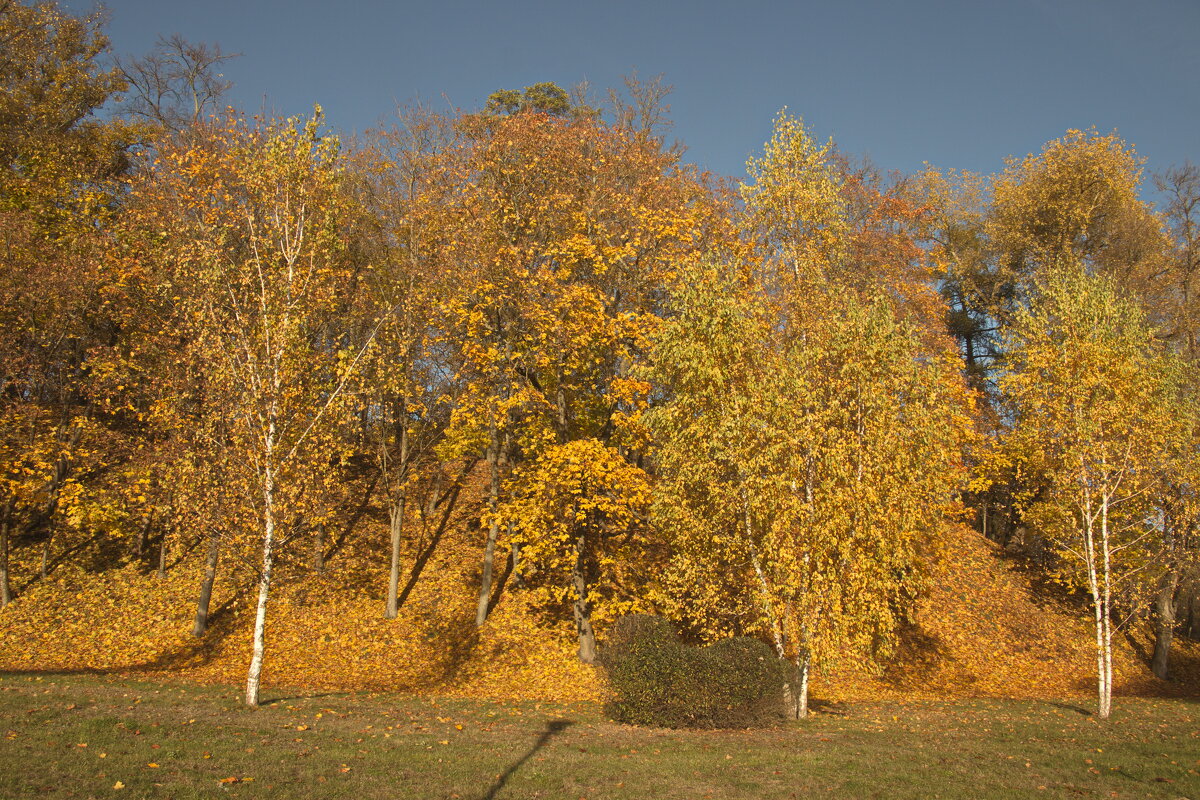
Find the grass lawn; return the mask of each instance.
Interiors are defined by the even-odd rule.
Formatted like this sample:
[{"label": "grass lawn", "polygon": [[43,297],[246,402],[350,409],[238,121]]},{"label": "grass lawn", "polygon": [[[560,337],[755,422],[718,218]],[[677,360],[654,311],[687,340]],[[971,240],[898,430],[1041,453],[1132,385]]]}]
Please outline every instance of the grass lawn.
[{"label": "grass lawn", "polygon": [[1075,703],[987,700],[934,703],[859,703],[819,708],[811,720],[761,731],[674,731],[623,726],[606,721],[596,706],[494,703],[358,693],[299,696],[267,692],[263,708],[243,709],[234,688],[151,683],[91,676],[3,674],[0,683],[0,798],[415,798],[603,798],[656,799],[837,797],[931,798],[1098,797],[1200,799],[1200,702],[1117,698],[1113,720],[1102,722]]}]

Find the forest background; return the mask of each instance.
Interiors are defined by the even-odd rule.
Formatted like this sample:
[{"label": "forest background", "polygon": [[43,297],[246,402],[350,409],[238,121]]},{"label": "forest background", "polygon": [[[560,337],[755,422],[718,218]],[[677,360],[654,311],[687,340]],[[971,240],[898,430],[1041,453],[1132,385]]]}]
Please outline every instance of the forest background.
[{"label": "forest background", "polygon": [[[7,1],[0,5],[3,293],[0,525],[0,662],[6,669],[168,669],[219,680],[247,672],[246,702],[257,704],[263,667],[274,682],[489,693],[508,690],[569,699],[603,692],[590,666],[613,619],[633,611],[665,614],[694,642],[745,634],[766,640],[801,676],[796,713],[803,714],[810,668],[835,688],[887,676],[898,692],[914,682],[1009,695],[1075,689],[1086,674],[1106,716],[1113,686],[1163,688],[1139,672],[1168,678],[1177,633],[1196,634],[1196,221],[1200,173],[1188,163],[1152,176],[1163,202],[1142,201],[1142,160],[1118,135],[1074,130],[992,176],[936,168],[890,176],[818,139],[786,111],[739,183],[690,168],[665,135],[667,87],[634,77],[603,100],[546,83],[495,92],[477,112],[401,108],[397,123],[345,141],[332,134],[319,107],[303,118],[254,118],[224,105],[223,52],[171,36],[142,58],[111,61],[102,17]],[[965,524],[1024,560],[1016,573]]]}]

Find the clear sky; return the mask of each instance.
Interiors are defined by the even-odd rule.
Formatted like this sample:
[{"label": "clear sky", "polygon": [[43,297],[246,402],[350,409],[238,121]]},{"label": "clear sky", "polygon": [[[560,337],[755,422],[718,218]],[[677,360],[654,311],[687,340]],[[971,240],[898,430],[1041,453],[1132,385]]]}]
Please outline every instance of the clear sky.
[{"label": "clear sky", "polygon": [[[813,2],[674,2],[611,0],[493,0],[489,2],[409,2],[377,0],[107,0],[114,49],[125,56],[146,53],[160,33],[209,42],[244,55],[224,68],[236,85],[231,99],[246,110],[301,114],[320,102],[333,126],[349,133],[375,126],[399,105],[416,101],[476,110],[492,91],[550,80],[567,87],[586,79],[600,93],[635,68],[643,78],[662,73],[672,86],[673,135],[688,146],[688,159],[722,174],[741,176],[746,156],[762,147],[775,114],[785,105],[821,137],[833,136],[843,151],[869,157],[884,170],[914,171],[924,162],[991,173],[1002,168],[1004,156],[1031,153],[1072,127],[1117,131],[1147,158],[1150,171],[1200,157],[1200,6],[1198,0],[861,0]],[[76,13],[92,8],[85,0],[65,0]]]}]

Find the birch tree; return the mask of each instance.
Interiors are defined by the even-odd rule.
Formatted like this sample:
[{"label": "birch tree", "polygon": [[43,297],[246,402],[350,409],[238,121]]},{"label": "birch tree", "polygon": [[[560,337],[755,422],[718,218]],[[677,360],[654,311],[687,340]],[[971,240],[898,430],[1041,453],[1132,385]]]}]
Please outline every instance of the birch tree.
[{"label": "birch tree", "polygon": [[[657,337],[653,363],[667,400],[653,414],[663,479],[659,523],[680,532],[678,571],[704,581],[706,562],[737,565],[745,587],[740,606],[758,619],[757,629],[772,639],[779,656],[794,662],[797,681],[786,699],[792,716],[806,714],[809,667],[850,651],[869,663],[887,656],[920,584],[921,543],[936,536],[960,475],[960,440],[969,423],[970,404],[949,353],[928,348],[902,308],[928,287],[903,285],[909,266],[874,259],[877,273],[848,275],[869,266],[857,257],[840,175],[829,144],[818,144],[796,119],[781,114],[763,158],[750,160],[744,225],[757,239],[756,258],[683,270],[673,292],[673,316]],[[686,586],[685,593],[710,602],[719,599]],[[707,617],[708,608],[679,613]]]},{"label": "birch tree", "polygon": [[1158,350],[1139,306],[1119,294],[1112,279],[1090,275],[1076,264],[1053,269],[1035,294],[1030,308],[1019,313],[1007,343],[1008,356],[1001,382],[1014,422],[1005,444],[1017,469],[1035,477],[1039,491],[1022,499],[1027,519],[1049,535],[1063,561],[1062,579],[1086,591],[1091,604],[1095,636],[1099,716],[1109,717],[1113,687],[1112,646],[1113,632],[1122,624],[1115,601],[1152,573],[1155,554],[1160,551],[1164,522],[1150,501],[1162,470],[1170,425],[1172,363]]},{"label": "birch tree", "polygon": [[[840,295],[836,313],[829,297],[810,296],[810,301],[828,310],[800,334],[779,329],[772,304],[734,277],[709,266],[676,292],[677,315],[662,329],[655,350],[656,372],[670,399],[652,413],[661,480],[655,515],[662,527],[676,532],[675,592],[687,601],[676,612],[693,620],[719,615],[719,608],[734,605],[758,622],[749,626],[769,636],[780,658],[793,661],[796,679],[784,700],[791,715],[805,716],[810,666],[830,663],[847,651],[869,662],[887,656],[920,586],[922,545],[936,536],[957,478],[957,438],[967,422],[952,366],[924,355],[916,331],[896,319],[888,303]],[[733,588],[734,603],[708,589],[733,568],[743,584]]]},{"label": "birch tree", "polygon": [[232,116],[181,144],[162,148],[158,165],[134,191],[161,211],[163,252],[176,264],[172,279],[184,285],[185,319],[196,347],[205,361],[227,424],[228,445],[237,456],[229,461],[247,470],[254,496],[248,500],[258,521],[261,554],[252,654],[245,692],[246,705],[257,706],[266,642],[266,618],[278,546],[308,484],[330,460],[332,433],[342,412],[346,384],[364,353],[366,342],[350,347],[344,337],[330,336],[328,315],[344,305],[345,294],[354,288],[354,275],[338,229],[343,209],[338,141],[321,134],[320,110],[310,119],[251,121]]}]

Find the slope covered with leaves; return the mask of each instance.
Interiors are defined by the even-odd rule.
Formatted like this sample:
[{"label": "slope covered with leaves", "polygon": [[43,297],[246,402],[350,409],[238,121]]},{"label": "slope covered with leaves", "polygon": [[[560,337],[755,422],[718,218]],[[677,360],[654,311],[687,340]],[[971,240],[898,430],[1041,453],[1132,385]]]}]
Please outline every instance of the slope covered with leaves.
[{"label": "slope covered with leaves", "polygon": [[[870,675],[852,668],[830,671],[817,690],[820,695],[833,698],[873,696],[987,696],[1024,698],[1090,695],[1095,692],[1096,646],[1088,609],[1083,598],[1071,598],[1039,583],[1037,571],[974,531],[964,527],[948,531],[939,561],[933,568],[930,589],[920,602],[912,624],[903,634],[900,651],[882,675]],[[1134,627],[1118,641],[1114,654],[1115,689],[1118,694],[1163,694],[1194,693],[1200,689],[1200,646],[1178,641],[1172,656],[1175,681],[1157,681],[1148,668],[1151,639],[1142,628]]]},{"label": "slope covered with leaves", "polygon": [[[268,619],[270,649],[265,685],[313,690],[384,689],[480,698],[576,701],[603,698],[603,682],[594,668],[578,663],[570,625],[549,625],[519,591],[504,598],[481,630],[474,628],[475,566],[469,549],[450,546],[441,560],[431,563],[394,621],[382,618],[383,599],[356,585],[348,568],[285,587]],[[900,654],[879,676],[849,666],[819,674],[813,691],[818,700],[939,696],[1071,697],[1094,692],[1094,642],[1084,608],[1038,592],[1028,571],[992,543],[966,528],[951,532],[913,626],[904,633]],[[141,673],[208,683],[236,684],[243,679],[251,642],[252,598],[217,587],[214,626],[202,640],[190,636],[194,597],[202,566],[198,560],[169,570],[163,579],[130,567],[98,573],[64,569],[30,588],[0,615],[0,670]],[[1123,641],[1116,654],[1117,693],[1194,693],[1200,686],[1200,647],[1183,645],[1174,652],[1178,680],[1168,684],[1151,678],[1145,656]]]},{"label": "slope covered with leaves", "polygon": [[[594,669],[577,663],[570,627],[552,625],[518,593],[505,595],[481,630],[474,625],[479,569],[475,526],[459,524],[429,560],[394,620],[384,619],[382,591],[386,586],[386,566],[367,548],[350,546],[319,575],[293,568],[267,615],[269,646],[263,684],[315,690],[380,689],[476,697],[586,700],[600,696]],[[252,582],[246,578],[246,565],[231,558],[214,591],[209,631],[200,639],[191,635],[197,593],[204,567],[200,552],[192,552],[160,576],[136,564],[97,573],[70,566],[58,567],[46,581],[33,581],[0,615],[0,671],[64,671],[156,674],[198,682],[235,684],[243,680],[250,655],[255,612]],[[36,573],[36,564],[19,564],[24,573]],[[404,553],[406,566],[413,564],[415,553]]]}]

